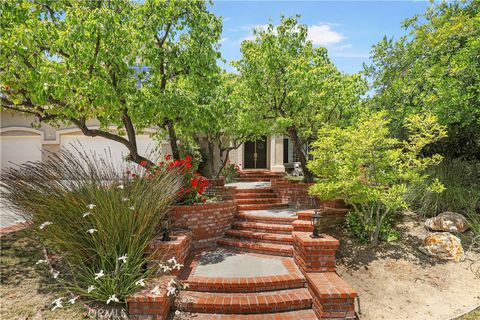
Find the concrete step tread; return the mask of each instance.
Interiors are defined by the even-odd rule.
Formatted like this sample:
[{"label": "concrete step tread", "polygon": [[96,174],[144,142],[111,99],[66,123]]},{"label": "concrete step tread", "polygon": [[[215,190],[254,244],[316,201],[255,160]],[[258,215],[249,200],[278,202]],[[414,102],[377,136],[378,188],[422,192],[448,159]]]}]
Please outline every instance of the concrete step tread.
[{"label": "concrete step tread", "polygon": [[263,187],[265,188],[237,188],[236,191],[237,194],[254,193],[272,193],[274,192],[272,188],[268,187]]},{"label": "concrete step tread", "polygon": [[274,204],[283,203],[282,200],[282,199],[274,197],[268,198],[257,198],[253,197],[251,198],[238,198],[237,200],[238,204]]},{"label": "concrete step tread", "polygon": [[241,211],[237,213],[236,218],[243,221],[257,222],[273,224],[290,224],[298,219],[294,216],[290,217],[282,216],[278,215],[277,217],[274,212],[270,215],[260,214],[255,214],[255,211]]},{"label": "concrete step tread", "polygon": [[238,210],[244,210],[242,211],[249,210],[262,210],[269,209],[288,208],[290,203],[286,202],[279,202],[281,203],[257,204],[239,204],[238,206]]},{"label": "concrete step tread", "polygon": [[305,310],[299,310],[283,312],[274,313],[256,314],[240,315],[226,314],[203,314],[199,313],[193,314],[189,314],[193,319],[198,320],[319,320],[312,309],[307,309]]},{"label": "concrete step tread", "polygon": [[263,292],[241,293],[231,293],[227,294],[223,293],[201,292],[193,291],[182,291],[178,297],[176,302],[178,310],[191,312],[206,313],[239,314],[252,314],[298,310],[311,308],[312,304],[312,298],[307,288],[293,289]]},{"label": "concrete step tread", "polygon": [[237,193],[236,196],[237,200],[240,199],[249,199],[268,198],[277,198],[277,195],[272,191],[273,192],[254,193]]}]

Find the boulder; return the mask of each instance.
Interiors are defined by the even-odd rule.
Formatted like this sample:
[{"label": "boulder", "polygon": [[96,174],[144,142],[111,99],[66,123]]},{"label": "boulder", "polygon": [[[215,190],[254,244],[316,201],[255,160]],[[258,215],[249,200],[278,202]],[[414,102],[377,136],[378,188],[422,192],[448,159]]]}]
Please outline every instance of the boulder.
[{"label": "boulder", "polygon": [[463,248],[461,244],[461,240],[457,237],[447,232],[440,232],[438,233],[433,233],[427,236],[424,240],[422,245],[419,249],[424,253],[429,256],[434,257],[438,259],[444,260],[463,261],[465,257],[464,254]]},{"label": "boulder", "polygon": [[437,231],[460,232],[466,231],[469,227],[467,220],[463,215],[457,213],[451,212],[442,212],[438,216],[426,220],[425,224],[428,229]]}]

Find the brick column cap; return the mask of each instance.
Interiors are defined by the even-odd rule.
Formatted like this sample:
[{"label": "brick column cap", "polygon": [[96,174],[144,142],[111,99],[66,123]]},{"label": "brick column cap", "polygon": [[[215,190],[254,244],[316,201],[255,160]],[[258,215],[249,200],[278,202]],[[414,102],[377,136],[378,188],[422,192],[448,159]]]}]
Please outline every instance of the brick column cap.
[{"label": "brick column cap", "polygon": [[300,242],[305,246],[326,246],[324,245],[333,246],[338,246],[339,244],[339,240],[338,240],[333,237],[329,235],[323,234],[321,234],[321,237],[317,238],[313,238],[309,235],[313,234],[310,232],[303,232],[295,231],[291,233],[293,237],[295,242]]}]

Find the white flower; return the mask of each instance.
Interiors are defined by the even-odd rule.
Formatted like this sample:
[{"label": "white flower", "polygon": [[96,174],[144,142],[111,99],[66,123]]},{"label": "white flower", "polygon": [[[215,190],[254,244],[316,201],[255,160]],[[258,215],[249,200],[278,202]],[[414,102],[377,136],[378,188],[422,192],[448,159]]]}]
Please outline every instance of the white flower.
[{"label": "white flower", "polygon": [[176,310],[174,314],[178,316],[182,313],[178,310]]},{"label": "white flower", "polygon": [[53,270],[52,273],[54,279],[58,278],[58,277],[60,273],[60,272]]},{"label": "white flower", "polygon": [[92,214],[91,212],[85,212],[83,215],[83,217],[86,217]]},{"label": "white flower", "polygon": [[121,199],[123,200],[121,201],[125,202],[129,201],[129,199],[125,197]]},{"label": "white flower", "polygon": [[173,264],[177,264],[177,262],[175,258],[176,257],[173,257],[166,262]]},{"label": "white flower", "polygon": [[159,268],[165,273],[170,271],[173,269],[170,266],[166,265],[160,264]]},{"label": "white flower", "polygon": [[120,260],[124,263],[126,263],[126,262],[128,258],[127,254],[124,255],[118,258],[119,262]]},{"label": "white flower", "polygon": [[92,291],[96,289],[95,286],[92,285],[88,287],[87,292],[87,293],[91,293]]},{"label": "white flower", "polygon": [[183,266],[183,264],[178,263],[175,258],[176,257],[173,257],[167,261],[169,263],[173,265],[168,271],[173,270],[171,269],[175,269],[180,270]]},{"label": "white flower", "polygon": [[143,286],[141,287],[145,286],[145,283],[143,278],[139,280],[134,284],[137,286]]},{"label": "white flower", "polygon": [[149,292],[156,295],[160,295],[160,290],[159,286],[156,286]]},{"label": "white flower", "polygon": [[36,265],[42,264],[47,262],[47,260],[43,260],[42,259],[38,260],[35,264]]},{"label": "white flower", "polygon": [[167,296],[175,295],[177,293],[177,289],[175,281],[173,279],[168,283],[167,288]]},{"label": "white flower", "polygon": [[92,229],[94,228],[87,230],[87,233],[94,234],[92,233],[99,231],[96,229]]},{"label": "white flower", "polygon": [[110,296],[106,302],[106,304],[109,304],[111,302],[119,302],[119,301],[115,294],[114,294]]},{"label": "white flower", "polygon": [[95,279],[98,279],[104,276],[105,275],[103,271],[104,270],[100,270],[100,272],[96,273],[95,274]]},{"label": "white flower", "polygon": [[122,184],[116,187],[119,189],[122,189],[123,191],[124,187]]},{"label": "white flower", "polygon": [[135,208],[136,207],[132,206],[128,209],[133,210],[135,210]]},{"label": "white flower", "polygon": [[54,224],[52,223],[54,222],[47,221],[43,223],[39,226],[40,231],[41,230],[43,230],[46,226]]},{"label": "white flower", "polygon": [[90,204],[86,206],[88,207],[87,208],[91,210],[97,206],[94,204]]},{"label": "white flower", "polygon": [[74,304],[79,297],[80,296],[77,296],[73,298],[67,301],[69,302],[67,303]]},{"label": "white flower", "polygon": [[54,306],[52,309],[52,311],[56,310],[58,308],[63,308],[62,301],[63,297],[61,297],[56,299],[51,303],[55,305]]}]

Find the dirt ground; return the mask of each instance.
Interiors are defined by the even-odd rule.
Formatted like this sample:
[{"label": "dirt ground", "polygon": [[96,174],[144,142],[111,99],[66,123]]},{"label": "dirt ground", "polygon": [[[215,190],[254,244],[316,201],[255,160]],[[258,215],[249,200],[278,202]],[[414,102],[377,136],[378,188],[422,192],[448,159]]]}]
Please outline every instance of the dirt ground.
[{"label": "dirt ground", "polygon": [[[344,231],[339,231],[336,235],[342,242],[337,256],[338,260],[338,273],[359,292],[361,310],[360,319],[386,319],[390,320],[401,319],[437,320],[454,318],[464,314],[480,306],[480,253],[478,249],[468,251],[469,243],[466,237],[462,240],[463,247],[468,250],[466,260],[462,262],[450,262],[440,261],[426,256],[418,250],[419,245],[428,233],[423,226],[423,220],[415,214],[410,212],[405,214],[397,226],[402,233],[401,238],[394,243],[383,243],[376,248],[356,243],[346,237]],[[474,317],[469,319],[480,319],[480,310],[469,314]]]}]

